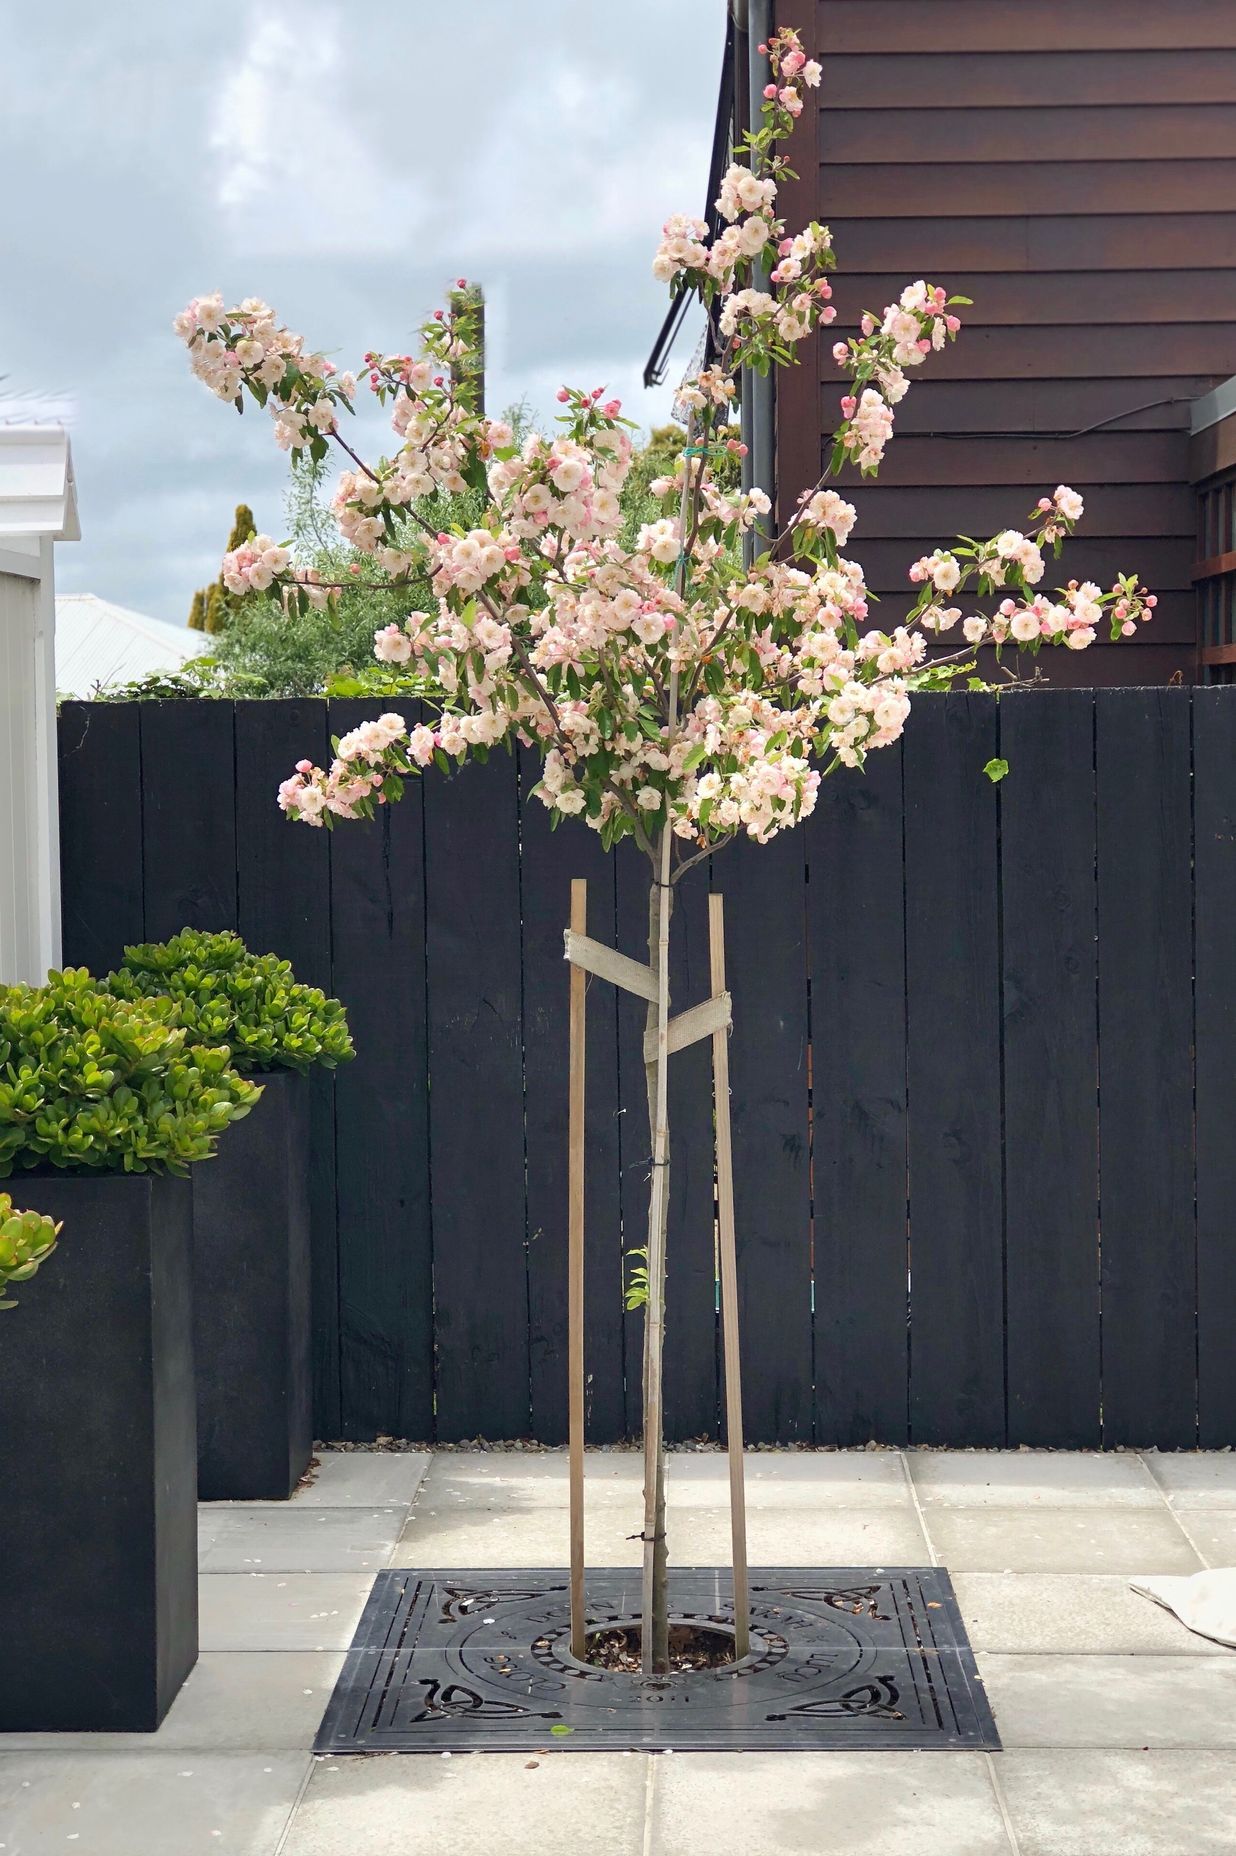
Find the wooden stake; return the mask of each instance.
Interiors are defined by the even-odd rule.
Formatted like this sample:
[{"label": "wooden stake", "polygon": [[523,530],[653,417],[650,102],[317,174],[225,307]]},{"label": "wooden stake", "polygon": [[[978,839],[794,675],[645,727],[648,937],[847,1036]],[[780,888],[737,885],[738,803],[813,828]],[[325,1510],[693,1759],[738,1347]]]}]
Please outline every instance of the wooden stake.
[{"label": "wooden stake", "polygon": [[[714,1085],[719,1247],[731,1517],[736,1657],[741,1658],[749,1652],[749,1607],[737,1277],[728,1062],[728,1026],[722,1025],[713,1032],[712,1046]],[[709,896],[709,921],[711,992],[715,996],[725,993],[725,967],[723,897],[715,892]]]},{"label": "wooden stake", "polygon": [[[584,1426],[585,1404],[584,1351],[584,1228],[586,972],[581,965],[572,964],[570,981],[569,1116],[568,1342],[569,1409],[570,1593],[571,1653],[582,1661],[585,1656],[584,1528]],[[571,934],[580,937],[586,936],[586,880],[576,879],[571,882]]]}]

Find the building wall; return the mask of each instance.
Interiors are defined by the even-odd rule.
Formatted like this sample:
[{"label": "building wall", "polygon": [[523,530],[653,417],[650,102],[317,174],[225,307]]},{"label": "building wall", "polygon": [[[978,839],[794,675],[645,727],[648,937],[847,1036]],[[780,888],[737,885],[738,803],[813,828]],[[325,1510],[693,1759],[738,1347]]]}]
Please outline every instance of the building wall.
[{"label": "building wall", "polygon": [[[1161,598],[1155,621],[1133,642],[1051,657],[1052,681],[1155,683],[1195,675],[1196,506],[1188,471],[1188,402],[1236,371],[1236,2],[1216,0],[920,0],[778,0],[778,17],[801,28],[825,67],[816,123],[801,126],[790,158],[801,175],[783,201],[792,224],[814,215],[831,225],[838,258],[836,332],[851,331],[864,308],[879,310],[906,282],[922,276],[975,300],[955,348],[929,359],[897,413],[898,435],[876,482],[853,479],[860,520],[851,547],[892,617],[910,558],[958,533],[981,534],[1021,522],[1039,494],[1066,480],[1086,496],[1085,529],[1060,563],[1069,575],[1110,583],[1117,569],[1136,570]],[[837,423],[839,383],[826,330],[778,393],[778,495],[783,506],[819,474],[823,435]]]}]

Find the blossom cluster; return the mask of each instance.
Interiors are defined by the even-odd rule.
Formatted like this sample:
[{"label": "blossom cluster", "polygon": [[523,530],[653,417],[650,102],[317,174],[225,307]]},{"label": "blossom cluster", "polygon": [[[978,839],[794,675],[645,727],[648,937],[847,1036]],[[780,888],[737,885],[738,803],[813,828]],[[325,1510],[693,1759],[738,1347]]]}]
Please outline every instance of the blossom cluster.
[{"label": "blossom cluster", "polygon": [[[1111,642],[1130,636],[1152,616],[1158,600],[1132,576],[1121,576],[1106,592],[1092,582],[1071,581],[1053,596],[1035,592],[1046,571],[1045,548],[1057,553],[1084,513],[1083,498],[1072,488],[1059,484],[1052,496],[1040,498],[1029,518],[1030,534],[1010,528],[982,543],[962,542],[920,558],[909,568],[910,581],[923,587],[911,617],[932,634],[947,633],[960,623],[961,633],[969,646],[994,645],[998,650],[1010,643],[1036,654],[1044,643],[1062,644],[1076,651],[1094,644],[1106,612]],[[940,600],[967,588],[972,581],[979,597],[1010,589],[993,614],[976,613],[964,618],[960,606],[944,606]]]},{"label": "blossom cluster", "polygon": [[864,474],[875,474],[893,432],[893,410],[908,390],[907,370],[921,365],[926,357],[957,337],[961,324],[953,310],[970,300],[959,296],[948,297],[942,288],[930,286],[920,279],[903,290],[897,303],[888,306],[880,319],[866,312],[860,320],[861,335],[833,345],[833,360],[852,377],[852,389],[839,401],[843,419],[835,440],[838,463],[845,458],[857,464]]},{"label": "blossom cluster", "polygon": [[[368,465],[343,440],[337,417],[356,389],[252,298],[228,311],[217,297],[197,299],[176,322],[196,373],[223,398],[250,396],[273,412],[278,440],[318,457],[330,441],[348,454],[333,504],[346,542],[398,582],[415,574],[433,598],[375,635],[375,655],[387,664],[413,667],[439,698],[432,718],[412,724],[389,712],[341,737],[327,766],[302,760],[278,792],[287,815],[316,827],[374,814],[420,773],[519,743],[542,761],[535,792],[555,821],[579,816],[611,845],[628,836],[652,856],[668,832],[679,849],[674,873],[741,832],[762,843],[812,812],[822,779],[900,738],[916,692],[974,672],[976,647],[1089,646],[1106,618],[1116,638],[1150,617],[1155,600],[1131,575],[1104,591],[1087,581],[1044,592],[1046,565],[1082,516],[1081,498],[1064,485],[1038,503],[1024,527],[934,550],[911,566],[912,602],[903,624],[873,626],[862,568],[846,555],[857,508],[826,481],[847,466],[877,470],[912,372],[958,334],[957,299],[920,279],[833,351],[850,381],[824,476],[804,492],[778,538],[743,567],[743,543],[771,512],[765,490],[721,488],[709,459],[738,445],[727,424],[739,369],[785,364],[807,332],[831,321],[831,235],[817,224],[791,235],[775,210],[785,139],[821,73],[788,29],[767,43],[773,73],[760,126],[744,137],[719,187],[715,238],[705,220],[669,220],[653,266],[666,281],[696,289],[710,315],[711,353],[689,389],[689,437],[677,464],[650,485],[661,511],[628,535],[621,498],[632,462],[631,425],[605,388],[560,390],[557,432],[524,437],[480,411],[465,386],[477,336],[466,298],[422,324],[415,354],[366,354],[362,374],[392,420],[393,454]],[[223,575],[230,591],[296,600],[324,597],[282,545],[258,534],[228,555]],[[481,493],[473,526],[440,527],[440,494]],[[992,610],[964,610],[969,593]]]}]

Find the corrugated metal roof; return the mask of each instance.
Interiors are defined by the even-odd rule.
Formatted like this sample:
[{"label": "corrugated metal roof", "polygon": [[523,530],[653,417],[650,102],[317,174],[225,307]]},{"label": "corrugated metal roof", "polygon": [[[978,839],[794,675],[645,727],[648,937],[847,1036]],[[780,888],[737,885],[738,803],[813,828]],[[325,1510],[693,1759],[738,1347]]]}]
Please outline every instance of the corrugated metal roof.
[{"label": "corrugated metal roof", "polygon": [[173,670],[207,648],[207,635],[114,604],[90,593],[56,596],[56,688],[61,695],[88,698],[96,688],[121,684],[153,672]]}]

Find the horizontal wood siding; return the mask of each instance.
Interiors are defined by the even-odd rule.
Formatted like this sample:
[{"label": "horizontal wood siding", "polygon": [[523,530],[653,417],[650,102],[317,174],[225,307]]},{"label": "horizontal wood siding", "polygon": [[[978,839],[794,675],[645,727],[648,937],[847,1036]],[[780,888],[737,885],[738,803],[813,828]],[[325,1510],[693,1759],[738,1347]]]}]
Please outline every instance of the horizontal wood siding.
[{"label": "horizontal wood siding", "polygon": [[[849,478],[860,519],[851,545],[877,593],[902,594],[909,560],[954,535],[1023,524],[1036,496],[1068,481],[1087,497],[1084,527],[1060,563],[1059,575],[1110,582],[1118,570],[1136,571],[1163,597],[1157,619],[1128,643],[1050,657],[1049,674],[1060,683],[1154,683],[1195,674],[1194,499],[1188,487],[1188,403],[1236,371],[1236,7],[1226,0],[1090,0],[1035,0],[819,0],[806,19],[786,0],[777,13],[804,29],[824,67],[815,126],[801,125],[791,156],[802,178],[786,187],[782,205],[793,224],[815,216],[831,225],[839,263],[833,292],[840,334],[920,276],[974,300],[957,344],[926,362],[896,414],[898,437],[876,482]],[[801,351],[802,371],[779,386],[777,492],[783,508],[821,468],[842,385],[827,334]]]},{"label": "horizontal wood siding", "polygon": [[1185,50],[1236,50],[1236,11],[1229,0],[1089,0],[1081,7],[1073,0],[962,0],[816,0],[816,45],[836,52],[908,52],[946,54],[986,51],[1000,54],[1053,52],[1174,52]]}]

